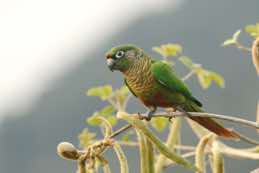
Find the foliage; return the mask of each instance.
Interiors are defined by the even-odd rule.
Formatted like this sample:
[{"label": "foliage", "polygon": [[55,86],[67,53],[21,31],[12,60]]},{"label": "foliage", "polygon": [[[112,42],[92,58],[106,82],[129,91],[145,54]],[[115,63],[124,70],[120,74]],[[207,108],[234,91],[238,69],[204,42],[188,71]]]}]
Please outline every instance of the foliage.
[{"label": "foliage", "polygon": [[245,27],[245,31],[250,34],[250,36],[254,37],[255,38],[259,37],[259,23],[254,24],[256,25],[248,25]]},{"label": "foliage", "polygon": [[161,45],[160,47],[153,47],[152,49],[156,52],[163,56],[163,57],[178,56],[180,53],[181,55],[182,50],[182,46],[179,44],[172,43],[168,43],[168,44]]},{"label": "foliage", "polygon": [[79,142],[81,147],[85,148],[92,144],[96,141],[96,134],[91,132],[89,132],[89,131],[86,127],[85,130],[84,128],[80,134],[79,133],[78,139],[79,137]]},{"label": "foliage", "polygon": [[185,65],[185,66],[195,73],[200,84],[203,89],[208,89],[213,81],[214,82],[215,82],[219,87],[224,88],[225,84],[224,77],[219,74],[213,71],[208,70],[203,68],[200,64],[193,63],[191,59],[192,58],[190,58],[186,56],[183,56],[178,59]]},{"label": "foliage", "polygon": [[107,100],[111,94],[112,92],[112,86],[110,85],[103,85],[105,86],[96,87],[92,88],[87,91],[87,95],[90,96],[97,96],[101,98],[103,100]]},{"label": "foliage", "polygon": [[241,30],[238,30],[233,34],[232,38],[230,38],[224,41],[222,45],[222,46],[226,46],[236,44],[238,41],[239,35],[241,34]]},{"label": "foliage", "polygon": [[107,105],[109,106],[106,106],[99,111],[94,112],[90,117],[86,119],[86,122],[90,125],[94,126],[98,126],[100,124],[100,120],[98,118],[99,116],[107,118],[108,121],[113,125],[115,125],[117,123],[117,119],[113,116],[113,114],[115,111],[114,107],[111,105]]},{"label": "foliage", "polygon": [[245,32],[249,34],[254,40],[255,41],[251,44],[253,45],[248,47],[252,47],[250,48],[247,47],[242,44],[241,43],[238,39],[240,34],[241,34],[241,30],[239,30],[233,34],[232,38],[225,40],[223,44],[221,45],[226,46],[232,45],[235,46],[239,49],[243,51],[250,52],[251,52],[252,56],[252,61],[256,70],[258,76],[259,74],[259,23],[257,23],[253,25],[248,25],[244,27]]}]

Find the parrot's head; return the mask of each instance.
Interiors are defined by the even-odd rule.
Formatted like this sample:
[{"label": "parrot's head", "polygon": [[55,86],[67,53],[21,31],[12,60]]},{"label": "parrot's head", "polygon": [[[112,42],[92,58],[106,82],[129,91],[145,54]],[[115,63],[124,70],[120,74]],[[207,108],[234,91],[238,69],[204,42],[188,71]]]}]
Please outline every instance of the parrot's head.
[{"label": "parrot's head", "polygon": [[125,72],[131,68],[138,59],[143,53],[142,49],[139,48],[133,45],[120,45],[110,49],[106,54],[107,65],[111,71],[116,70],[118,70],[122,72]]}]

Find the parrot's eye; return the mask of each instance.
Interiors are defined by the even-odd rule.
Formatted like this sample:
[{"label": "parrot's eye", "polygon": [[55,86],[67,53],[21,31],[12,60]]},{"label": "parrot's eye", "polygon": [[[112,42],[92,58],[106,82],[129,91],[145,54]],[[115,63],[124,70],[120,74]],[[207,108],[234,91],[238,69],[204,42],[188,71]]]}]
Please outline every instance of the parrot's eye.
[{"label": "parrot's eye", "polygon": [[117,51],[115,56],[116,58],[120,58],[124,56],[124,51]]}]

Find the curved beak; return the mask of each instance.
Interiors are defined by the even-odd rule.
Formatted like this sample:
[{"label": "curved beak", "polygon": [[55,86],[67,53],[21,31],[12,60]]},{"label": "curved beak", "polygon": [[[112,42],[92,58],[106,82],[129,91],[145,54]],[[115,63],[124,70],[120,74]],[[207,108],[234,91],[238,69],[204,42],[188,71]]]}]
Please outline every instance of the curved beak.
[{"label": "curved beak", "polygon": [[113,59],[108,55],[106,57],[107,59],[107,63],[108,67],[112,72],[114,70],[115,60]]}]

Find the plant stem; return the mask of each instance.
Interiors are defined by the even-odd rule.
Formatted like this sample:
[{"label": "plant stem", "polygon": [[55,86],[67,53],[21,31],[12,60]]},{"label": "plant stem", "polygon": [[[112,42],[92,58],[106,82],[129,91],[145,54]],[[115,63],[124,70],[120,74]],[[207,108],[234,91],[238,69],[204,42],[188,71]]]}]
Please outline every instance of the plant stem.
[{"label": "plant stem", "polygon": [[[181,119],[179,118],[178,118],[174,119],[174,120],[170,130],[169,134],[167,138],[166,146],[171,149],[172,149],[176,148],[174,147],[176,143],[178,138],[178,134],[180,129]],[[155,168],[156,172],[155,170],[156,173],[161,173],[163,169],[165,162],[167,158],[163,155],[161,153],[158,157]]]},{"label": "plant stem", "polygon": [[118,143],[116,141],[113,146],[113,147],[115,151],[120,164],[120,172],[123,173],[128,173],[129,171],[127,160],[125,155],[122,149]]},{"label": "plant stem", "polygon": [[[136,129],[137,137],[138,137],[140,161],[140,173],[154,173],[154,170],[153,165],[154,167],[153,158],[153,148],[151,143],[147,140],[145,136],[140,130]],[[148,144],[149,143],[149,146]]]},{"label": "plant stem", "polygon": [[212,145],[212,155],[213,167],[212,171],[213,169],[213,173],[222,173],[226,172],[224,170],[224,161],[220,146],[219,146],[220,144],[215,140]]},{"label": "plant stem", "polygon": [[[180,145],[175,145],[174,148],[178,150],[187,151],[194,151],[195,149],[195,147],[194,146]],[[132,147],[137,147],[138,145],[138,143],[133,141],[117,141],[120,145]]]},{"label": "plant stem", "polygon": [[209,134],[202,137],[199,142],[196,148],[195,161],[196,166],[203,172],[205,173],[206,171],[205,162],[206,150],[206,146],[209,142],[212,136],[212,133],[209,133]]},{"label": "plant stem", "polygon": [[147,138],[147,139],[151,141],[159,152],[164,155],[169,159],[181,165],[194,171],[198,171],[198,169],[190,162],[186,160],[176,153],[171,151],[165,144],[146,127],[142,121],[138,119],[139,117],[140,116],[136,117],[132,116],[132,114],[129,114],[125,112],[118,112],[117,114],[117,118],[126,120],[136,128],[142,132]]}]

